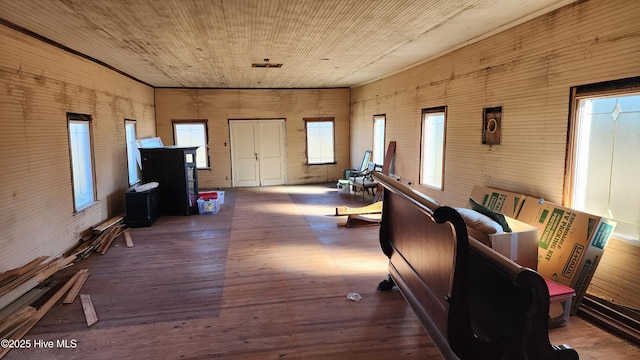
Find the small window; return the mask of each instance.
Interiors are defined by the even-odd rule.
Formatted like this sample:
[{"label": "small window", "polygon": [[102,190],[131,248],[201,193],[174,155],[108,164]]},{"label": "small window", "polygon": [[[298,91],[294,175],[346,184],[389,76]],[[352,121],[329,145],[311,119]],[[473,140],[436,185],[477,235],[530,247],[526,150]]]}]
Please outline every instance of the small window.
[{"label": "small window", "polygon": [[440,107],[429,109],[423,109],[422,114],[421,167],[421,171],[420,184],[435,188],[439,190],[443,189],[444,152],[445,148],[445,134],[446,112],[446,107]]},{"label": "small window", "polygon": [[87,115],[67,114],[72,176],[72,185],[74,197],[74,210],[79,211],[89,206],[95,202],[93,162],[92,146],[91,141],[91,117]]},{"label": "small window", "polygon": [[125,136],[127,156],[128,172],[128,181],[130,186],[140,181],[140,175],[139,168],[137,164],[138,149],[136,143],[136,124],[135,120],[125,120]]},{"label": "small window", "polygon": [[173,120],[174,134],[174,143],[178,146],[198,146],[196,153],[196,162],[198,168],[209,168],[208,143],[208,139],[207,120]]},{"label": "small window", "polygon": [[386,115],[374,115],[373,138],[373,162],[380,165],[384,164],[385,140],[385,131]]},{"label": "small window", "polygon": [[335,163],[334,148],[334,118],[314,118],[312,119],[305,119],[307,146],[307,160],[308,164],[324,164]]},{"label": "small window", "polygon": [[618,223],[614,231],[614,237],[625,240],[637,242],[640,237],[640,189],[637,185],[637,180],[640,176],[640,161],[638,157],[640,153],[640,88],[636,87],[634,92],[629,90],[632,86],[624,85],[627,91],[613,90],[616,84],[611,84],[602,91],[594,92],[581,92],[579,87],[573,100],[575,110],[572,115],[572,134],[570,151],[570,189],[568,202],[572,208],[612,219]]}]

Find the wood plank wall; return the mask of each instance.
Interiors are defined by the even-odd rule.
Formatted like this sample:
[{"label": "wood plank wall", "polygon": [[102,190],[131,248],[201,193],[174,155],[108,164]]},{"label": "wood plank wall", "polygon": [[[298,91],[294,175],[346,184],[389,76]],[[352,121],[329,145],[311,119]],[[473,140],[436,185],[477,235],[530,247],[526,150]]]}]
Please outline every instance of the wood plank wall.
[{"label": "wood plank wall", "polygon": [[[422,108],[448,105],[444,184],[444,192],[422,187],[423,191],[442,203],[464,207],[474,184],[485,185],[545,198],[553,202],[562,203],[567,139],[570,87],[640,75],[640,23],[636,20],[640,14],[640,2],[632,0],[622,1],[591,0],[578,2],[466,47],[387,78],[352,89],[351,138],[351,163],[355,162],[363,151],[372,147],[371,138],[373,115],[384,113],[387,117],[386,141],[397,140],[396,156],[393,171],[405,181],[418,182],[420,155],[420,113]],[[599,293],[629,302],[640,309],[640,277],[630,274],[640,275],[640,249],[637,244],[611,244],[612,250],[604,256],[593,283]],[[482,108],[503,105],[501,145],[481,145]]]},{"label": "wood plank wall", "polygon": [[[253,89],[156,89],[156,112],[157,132],[165,144],[173,144],[172,119],[207,119],[208,123],[211,170],[202,169],[198,172],[200,188],[230,187],[232,183],[231,160],[228,119],[261,119],[284,118],[286,130],[287,176],[287,184],[297,184],[335,181],[342,177],[343,169],[351,167],[349,160],[349,115],[350,89]],[[335,117],[335,142],[336,164],[307,166],[305,152],[306,145],[305,125],[303,119],[310,117]]]},{"label": "wood plank wall", "polygon": [[[23,265],[39,256],[57,256],[78,241],[82,232],[103,221],[124,211],[124,193],[128,187],[124,126],[125,118],[136,120],[138,137],[155,136],[153,88],[126,77],[106,68],[3,26],[0,27],[0,84],[2,95],[0,99],[0,214],[0,272]],[[66,115],[67,111],[92,115],[95,179],[98,202],[84,211],[74,213]]]}]

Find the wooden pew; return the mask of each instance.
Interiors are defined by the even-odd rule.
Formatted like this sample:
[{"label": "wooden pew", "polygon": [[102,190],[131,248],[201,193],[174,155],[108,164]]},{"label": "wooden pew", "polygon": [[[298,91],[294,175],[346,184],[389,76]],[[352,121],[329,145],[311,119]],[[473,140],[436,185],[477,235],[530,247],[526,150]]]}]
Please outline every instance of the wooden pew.
[{"label": "wooden pew", "polygon": [[377,287],[384,291],[396,284],[445,359],[481,359],[574,360],[579,358],[577,352],[566,345],[551,346],[548,335],[549,294],[544,279],[535,271],[520,266],[468,236],[464,220],[455,209],[439,205],[433,200],[383,174],[374,173],[374,178],[384,187],[382,219],[380,230],[380,244],[384,253],[389,259],[389,278]]}]

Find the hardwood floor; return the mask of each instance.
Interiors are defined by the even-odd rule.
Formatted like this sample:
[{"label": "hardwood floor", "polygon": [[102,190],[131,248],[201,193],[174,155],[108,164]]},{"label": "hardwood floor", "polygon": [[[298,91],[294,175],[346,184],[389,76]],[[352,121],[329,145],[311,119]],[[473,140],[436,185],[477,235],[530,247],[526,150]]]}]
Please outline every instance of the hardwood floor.
[{"label": "hardwood floor", "polygon": [[[258,359],[442,359],[399,292],[376,292],[376,285],[387,276],[387,262],[378,245],[378,227],[347,228],[336,225],[347,218],[334,216],[336,205],[362,206],[361,200],[338,195],[334,184],[233,189],[226,192],[225,203],[218,214],[160,218],[152,227],[130,229],[135,247],[127,248],[119,237],[104,256],[96,254],[64,271],[70,274],[81,268],[90,268],[90,275],[81,293],[90,295],[99,319],[97,324],[87,328],[79,299],[69,305],[56,305],[25,338],[35,344],[36,340],[54,341],[54,349],[36,348],[9,351],[6,359],[204,359],[213,358]],[[569,344],[579,352],[581,359],[640,359],[640,348],[604,331],[578,317],[572,317],[567,327],[550,330],[551,342]],[[346,298],[350,291],[363,296],[359,303]],[[71,348],[57,348],[57,340],[67,340]]]}]

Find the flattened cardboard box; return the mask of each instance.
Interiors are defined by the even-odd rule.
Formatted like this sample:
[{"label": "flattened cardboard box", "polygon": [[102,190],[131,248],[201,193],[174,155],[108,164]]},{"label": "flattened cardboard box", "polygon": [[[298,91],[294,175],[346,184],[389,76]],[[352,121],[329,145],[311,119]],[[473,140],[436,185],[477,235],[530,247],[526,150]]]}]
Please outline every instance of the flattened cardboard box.
[{"label": "flattened cardboard box", "polygon": [[477,185],[472,189],[471,197],[477,202],[483,205],[494,212],[501,213],[509,217],[516,218],[526,198],[526,196],[522,194],[486,187]]},{"label": "flattened cardboard box", "polygon": [[538,266],[537,271],[544,277],[573,288],[577,294],[571,305],[571,314],[577,313],[578,308],[614,229],[617,224],[608,219],[578,211],[545,201],[535,201],[531,198],[524,203],[516,219],[537,227],[541,231],[538,243]]}]

